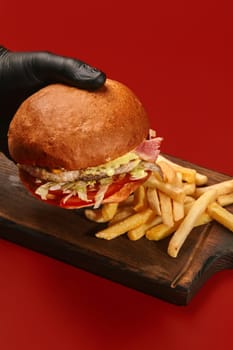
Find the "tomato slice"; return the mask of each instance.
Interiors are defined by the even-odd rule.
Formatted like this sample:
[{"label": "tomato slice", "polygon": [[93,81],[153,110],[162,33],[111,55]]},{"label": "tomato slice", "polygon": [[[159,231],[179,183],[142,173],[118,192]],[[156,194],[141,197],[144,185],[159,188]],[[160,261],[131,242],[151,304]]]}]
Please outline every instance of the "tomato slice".
[{"label": "tomato slice", "polygon": [[[100,187],[100,186],[97,182],[96,185],[87,187],[87,195],[88,201],[83,201],[85,200],[80,199],[78,195],[73,195],[69,198],[64,201],[68,194],[64,194],[62,190],[49,190],[48,197],[45,201],[47,203],[69,209],[85,207],[86,206],[90,206],[94,205],[95,201],[95,197]],[[131,183],[135,184],[134,188],[138,187],[142,183],[146,180],[149,175],[149,172],[148,175],[142,179],[135,180],[131,178],[129,174],[125,174],[123,177],[119,175],[113,177],[113,181],[109,186],[103,198],[106,199],[122,189],[126,184]],[[41,200],[41,197],[35,193],[36,189],[44,183],[37,183],[36,178],[35,178],[26,172],[20,169],[20,176],[21,180],[27,189],[36,197]]]}]

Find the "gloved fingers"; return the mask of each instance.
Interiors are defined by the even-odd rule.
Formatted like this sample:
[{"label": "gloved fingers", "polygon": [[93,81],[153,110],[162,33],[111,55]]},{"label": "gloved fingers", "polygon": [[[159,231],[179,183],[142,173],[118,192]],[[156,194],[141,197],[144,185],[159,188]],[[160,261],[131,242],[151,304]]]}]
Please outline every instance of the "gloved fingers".
[{"label": "gloved fingers", "polygon": [[28,91],[33,91],[52,83],[61,83],[85,89],[94,90],[102,86],[106,79],[105,73],[77,59],[56,55],[55,54],[43,51],[39,52],[12,52],[0,45],[0,55],[1,59],[0,72],[0,89],[6,92],[13,89],[22,89]]},{"label": "gloved fingers", "polygon": [[31,71],[36,79],[42,83],[46,84],[55,83],[62,83],[84,89],[94,90],[102,86],[106,79],[106,75],[101,71],[79,60],[71,58],[61,56],[57,55],[47,52],[36,52],[31,54]]}]

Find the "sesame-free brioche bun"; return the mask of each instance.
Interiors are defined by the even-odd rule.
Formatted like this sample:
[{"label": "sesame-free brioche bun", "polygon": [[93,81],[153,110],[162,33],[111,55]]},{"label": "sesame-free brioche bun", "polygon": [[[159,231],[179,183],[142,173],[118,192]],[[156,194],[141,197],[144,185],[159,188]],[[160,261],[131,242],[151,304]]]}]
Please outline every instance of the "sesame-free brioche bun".
[{"label": "sesame-free brioche bun", "polygon": [[33,94],[22,103],[11,122],[8,134],[8,143],[10,155],[16,163],[41,167],[49,169],[61,168],[72,170],[98,166],[118,157],[134,149],[147,137],[149,130],[149,122],[147,114],[140,101],[130,89],[121,83],[107,78],[105,85],[98,90],[93,92],[59,84],[50,85]]}]

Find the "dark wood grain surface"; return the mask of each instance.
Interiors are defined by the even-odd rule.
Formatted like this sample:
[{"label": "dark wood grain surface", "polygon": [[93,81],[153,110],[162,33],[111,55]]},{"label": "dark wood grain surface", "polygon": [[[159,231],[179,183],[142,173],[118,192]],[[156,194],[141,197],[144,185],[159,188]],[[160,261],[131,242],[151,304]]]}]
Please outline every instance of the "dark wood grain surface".
[{"label": "dark wood grain surface", "polygon": [[[0,155],[0,236],[3,238],[101,276],[135,289],[175,304],[186,305],[210,276],[220,270],[233,267],[233,236],[231,232],[214,222],[194,229],[189,236],[176,259],[169,257],[167,252],[168,239],[158,242],[149,241],[143,238],[138,241],[132,242],[125,235],[111,241],[98,240],[93,234],[103,226],[88,221],[84,217],[82,211],[67,210],[51,206],[38,201],[29,194],[22,185],[18,177],[17,167],[2,155]],[[189,163],[172,157],[168,157],[183,165],[191,166],[208,176],[210,184],[225,180],[231,177]],[[233,212],[233,206],[228,208]]]}]

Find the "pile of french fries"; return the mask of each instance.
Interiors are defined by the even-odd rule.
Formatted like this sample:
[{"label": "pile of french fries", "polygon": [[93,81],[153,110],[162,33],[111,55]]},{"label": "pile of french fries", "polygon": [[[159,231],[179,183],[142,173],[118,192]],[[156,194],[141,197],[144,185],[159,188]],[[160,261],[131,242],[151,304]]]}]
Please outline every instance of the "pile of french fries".
[{"label": "pile of french fries", "polygon": [[129,239],[133,241],[140,239],[144,236],[149,240],[157,241],[165,238],[171,236],[167,248],[168,255],[175,258],[178,254],[183,244],[194,227],[209,223],[210,221],[215,220],[233,232],[233,215],[226,207],[233,203],[233,179],[225,181],[212,185],[208,185],[208,177],[200,173],[194,169],[182,166],[160,155],[157,160],[157,164],[162,172],[153,172],[143,185],[138,188],[133,195],[123,202],[119,204],[113,203],[104,204],[101,208],[95,210],[91,209],[86,209],[85,214],[88,219],[100,223],[108,222],[106,228],[96,233],[96,237],[108,240],[113,239],[123,234],[127,234]]}]

